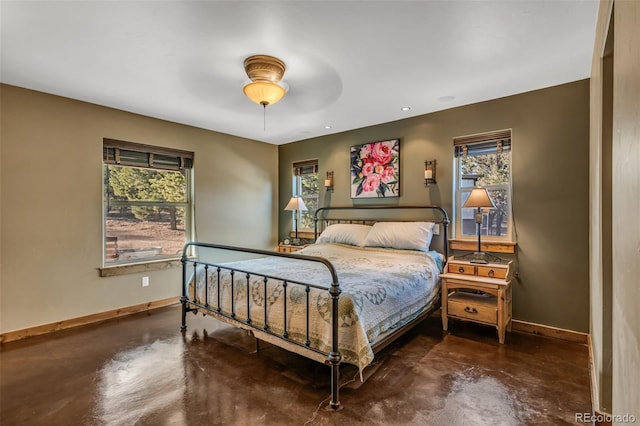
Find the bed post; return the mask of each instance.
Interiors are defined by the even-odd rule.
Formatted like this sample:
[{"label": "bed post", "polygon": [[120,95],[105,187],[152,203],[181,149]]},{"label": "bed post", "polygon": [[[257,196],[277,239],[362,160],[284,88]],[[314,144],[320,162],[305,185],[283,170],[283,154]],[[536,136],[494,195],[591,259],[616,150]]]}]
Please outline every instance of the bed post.
[{"label": "bed post", "polygon": [[181,332],[185,332],[187,328],[186,323],[186,313],[187,311],[186,306],[186,302],[183,297],[181,297],[182,311],[181,318],[182,318],[181,322],[181,326],[180,328]]},{"label": "bed post", "polygon": [[330,354],[329,352],[328,360],[331,366],[331,398],[328,409],[337,410],[342,409],[339,399],[339,388],[340,384],[339,369],[341,358],[339,351],[339,339],[338,335],[339,329],[339,312],[338,308],[339,296],[341,292],[337,279],[332,284],[329,292],[332,300],[332,348]]},{"label": "bed post", "polygon": [[317,213],[318,212],[314,213],[314,241],[316,241],[318,237],[318,222]]},{"label": "bed post", "polygon": [[[188,248],[191,243],[187,243],[183,249],[183,253],[181,257],[182,269],[182,288],[180,300],[182,306],[181,315],[181,332],[185,332],[187,328],[186,324],[187,304],[188,300],[187,285],[187,255],[186,255]],[[195,275],[194,278],[195,281]]]},{"label": "bed post", "polygon": [[446,212],[446,211],[442,210],[444,215],[443,221],[444,227],[444,249],[445,257],[444,263],[445,265],[448,261],[449,257],[448,248],[448,229],[450,222],[450,221]]},{"label": "bed post", "polygon": [[181,332],[185,332],[187,328],[186,325],[187,303],[187,298],[185,295],[185,287],[186,265],[186,261],[182,258],[182,267],[183,271],[182,288],[183,286],[182,294],[180,300],[182,306],[181,313],[181,329],[180,327]]}]

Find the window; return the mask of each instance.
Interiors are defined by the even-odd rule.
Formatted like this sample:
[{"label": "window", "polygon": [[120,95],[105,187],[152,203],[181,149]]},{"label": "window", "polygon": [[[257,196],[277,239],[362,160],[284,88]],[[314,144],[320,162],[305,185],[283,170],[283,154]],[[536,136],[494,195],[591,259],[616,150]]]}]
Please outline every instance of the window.
[{"label": "window", "polygon": [[477,135],[454,138],[455,160],[454,204],[455,228],[456,239],[475,239],[477,235],[477,227],[474,216],[476,209],[462,208],[473,186],[481,186],[486,188],[496,207],[483,212],[481,231],[483,241],[499,241],[514,242],[511,217],[512,213],[511,154],[511,130],[505,130]]},{"label": "window", "polygon": [[192,192],[191,177],[193,153],[126,142],[104,139],[103,144],[103,155],[104,237],[105,245],[103,262],[105,266],[179,257],[186,242],[191,239],[192,210],[191,205]]},{"label": "window", "polygon": [[319,199],[318,164],[318,160],[311,160],[307,161],[293,163],[293,183],[292,194],[302,197],[308,211],[298,211],[298,232],[313,232],[314,228],[314,223],[313,221],[315,212],[318,207]]}]

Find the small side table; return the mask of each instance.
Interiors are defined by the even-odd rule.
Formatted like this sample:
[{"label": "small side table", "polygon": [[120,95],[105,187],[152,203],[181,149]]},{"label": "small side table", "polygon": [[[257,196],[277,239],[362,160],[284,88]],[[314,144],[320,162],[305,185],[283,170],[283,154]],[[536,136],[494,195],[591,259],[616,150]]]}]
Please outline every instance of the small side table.
[{"label": "small side table", "polygon": [[447,272],[441,275],[442,281],[442,317],[443,329],[447,331],[449,318],[475,322],[477,323],[495,326],[498,332],[499,343],[504,344],[506,331],[511,331],[512,309],[512,291],[511,284],[513,276],[512,262],[479,264],[450,257],[447,264]]},{"label": "small side table", "polygon": [[302,245],[293,245],[280,243],[276,249],[277,252],[286,253],[292,253],[302,249],[306,247],[307,246],[306,244]]}]

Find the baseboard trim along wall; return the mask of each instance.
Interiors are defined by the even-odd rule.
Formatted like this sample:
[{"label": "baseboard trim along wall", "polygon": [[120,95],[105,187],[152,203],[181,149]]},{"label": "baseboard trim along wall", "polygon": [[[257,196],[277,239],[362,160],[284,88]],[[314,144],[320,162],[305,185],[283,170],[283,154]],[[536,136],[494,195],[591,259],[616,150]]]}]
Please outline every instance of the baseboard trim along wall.
[{"label": "baseboard trim along wall", "polygon": [[84,325],[97,323],[124,316],[168,306],[179,303],[179,297],[172,297],[165,299],[159,300],[126,307],[80,317],[13,331],[0,334],[0,343],[5,343],[22,339]]},{"label": "baseboard trim along wall", "polygon": [[[23,329],[7,332],[0,335],[0,343],[5,343],[25,338],[53,332],[84,325],[96,323],[132,314],[168,306],[179,303],[178,297],[164,299],[131,306],[61,321]],[[522,332],[561,339],[566,341],[583,344],[588,344],[588,334],[580,332],[517,320],[512,320],[512,331]]]},{"label": "baseboard trim along wall", "polygon": [[512,320],[512,331],[524,332],[543,336],[556,338],[575,343],[584,344],[588,344],[588,333],[584,333],[550,326],[527,322],[519,320]]}]

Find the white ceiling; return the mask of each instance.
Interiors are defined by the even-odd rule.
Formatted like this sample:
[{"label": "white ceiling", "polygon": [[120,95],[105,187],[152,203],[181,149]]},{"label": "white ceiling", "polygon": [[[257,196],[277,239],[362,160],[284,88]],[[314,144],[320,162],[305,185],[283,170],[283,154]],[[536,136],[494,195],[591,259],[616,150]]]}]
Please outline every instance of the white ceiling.
[{"label": "white ceiling", "polygon": [[[274,144],[281,144],[391,121],[587,78],[590,73],[598,0],[517,1],[63,1],[4,1],[0,2],[1,28],[1,82]],[[285,99],[266,108],[266,131],[263,126],[263,109],[246,98],[241,89],[248,80],[243,68],[243,60],[254,53],[276,56],[287,64],[283,81],[290,87]],[[411,106],[410,112],[400,111],[403,106]]]}]

